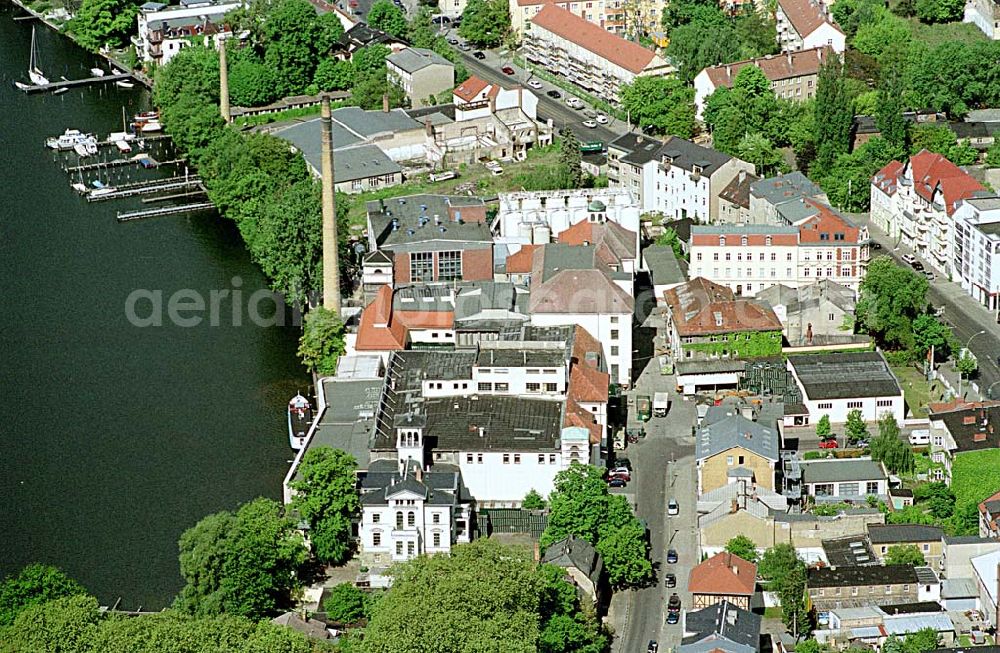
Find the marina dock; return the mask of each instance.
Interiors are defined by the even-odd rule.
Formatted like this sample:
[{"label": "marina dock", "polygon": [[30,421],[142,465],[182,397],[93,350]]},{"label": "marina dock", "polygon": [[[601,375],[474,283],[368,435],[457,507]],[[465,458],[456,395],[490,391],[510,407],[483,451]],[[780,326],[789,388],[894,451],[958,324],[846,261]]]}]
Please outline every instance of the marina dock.
[{"label": "marina dock", "polygon": [[117,216],[117,222],[125,222],[177,214],[194,211],[211,209],[215,206],[210,202],[200,202],[191,204],[163,207],[126,212],[119,212]]},{"label": "marina dock", "polygon": [[43,85],[26,85],[19,89],[27,93],[34,93],[55,91],[61,88],[71,88],[85,86],[92,84],[107,82],[114,82],[133,79],[133,75],[126,73],[119,74],[110,74],[103,76],[98,76],[73,80],[62,80]]},{"label": "marina dock", "polygon": [[200,188],[201,182],[200,177],[194,176],[186,178],[176,178],[165,180],[152,180],[116,187],[112,190],[96,195],[92,192],[87,195],[87,202],[103,201],[145,194],[194,188]]},{"label": "marina dock", "polygon": [[[108,161],[85,164],[63,168],[68,173],[74,173],[105,169],[125,166],[133,164],[150,168],[154,168],[165,165],[184,163],[186,159],[174,159],[166,161],[158,161],[150,156],[145,156],[141,159],[131,158],[121,158]],[[146,165],[141,162],[148,161],[151,165]]]}]

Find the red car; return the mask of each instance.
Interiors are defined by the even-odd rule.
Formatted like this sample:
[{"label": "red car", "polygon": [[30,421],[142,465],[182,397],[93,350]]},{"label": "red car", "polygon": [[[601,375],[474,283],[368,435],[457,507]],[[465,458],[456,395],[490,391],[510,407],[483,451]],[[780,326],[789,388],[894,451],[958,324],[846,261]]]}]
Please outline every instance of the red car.
[{"label": "red car", "polygon": [[510,66],[505,66],[501,68],[502,72],[508,75],[513,75],[515,74],[515,70]]},{"label": "red car", "polygon": [[823,440],[819,442],[819,449],[834,449],[838,448],[838,443],[836,439],[826,439],[828,440]]}]

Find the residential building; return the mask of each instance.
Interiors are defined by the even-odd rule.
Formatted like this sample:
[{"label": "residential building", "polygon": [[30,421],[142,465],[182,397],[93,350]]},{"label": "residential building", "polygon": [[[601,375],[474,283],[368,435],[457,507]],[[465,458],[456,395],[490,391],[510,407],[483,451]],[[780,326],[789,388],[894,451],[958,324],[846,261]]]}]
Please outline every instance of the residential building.
[{"label": "residential building", "polygon": [[432,105],[438,103],[429,101],[443,92],[454,88],[454,64],[432,50],[411,46],[392,53],[386,59],[387,76],[389,80],[402,88],[410,101],[411,106],[415,107]]},{"label": "residential building", "polygon": [[693,568],[690,573],[687,589],[692,593],[693,609],[698,610],[724,602],[747,611],[750,609],[750,602],[755,592],[757,565],[728,552],[723,552],[710,557]]},{"label": "residential building", "polygon": [[138,57],[144,62],[161,66],[166,64],[183,48],[199,42],[217,49],[222,41],[233,36],[230,26],[223,20],[226,14],[244,6],[244,2],[216,2],[212,0],[185,1],[176,7],[157,2],[147,2],[140,7],[136,16],[137,34],[132,39]]},{"label": "residential building", "polygon": [[653,292],[657,305],[665,307],[665,292],[687,282],[687,262],[683,259],[679,259],[670,245],[652,245],[642,250],[642,268],[649,272],[650,278],[653,288]]},{"label": "residential building", "polygon": [[801,215],[803,200],[811,199],[829,206],[829,201],[822,189],[799,171],[789,173],[756,181],[751,184],[749,202],[749,222],[757,224],[790,225],[807,216]]},{"label": "residential building", "polygon": [[[973,578],[975,574],[971,562],[972,558],[989,553],[1000,550],[1000,539],[989,535],[981,536],[944,536],[940,568],[944,577],[948,579],[966,579]],[[1000,498],[995,495],[986,501],[998,501]]]},{"label": "residential building", "polygon": [[996,628],[1000,622],[1000,612],[998,612],[998,591],[1000,591],[1000,550],[972,558],[971,562],[974,571],[979,593],[980,609],[985,617],[985,628]]},{"label": "residential building", "polygon": [[602,189],[582,189],[499,193],[499,209],[492,226],[497,244],[505,245],[510,253],[516,253],[518,246],[528,244],[545,244],[557,241],[563,232],[581,223],[601,224],[612,223],[634,234],[634,249],[638,249],[641,211],[637,195],[625,188],[606,188]]},{"label": "residential building", "polygon": [[817,87],[819,70],[826,58],[828,49],[825,45],[797,51],[789,50],[780,55],[762,57],[709,67],[702,70],[694,79],[696,112],[697,118],[702,119],[706,99],[718,88],[731,88],[738,72],[746,66],[757,66],[770,82],[776,97],[799,101],[809,100],[815,96]]},{"label": "residential building", "polygon": [[617,138],[608,145],[609,182],[611,186],[628,188],[639,197],[643,212],[654,212],[667,218],[676,219],[692,218],[702,222],[717,222],[720,218],[720,194],[740,172],[755,174],[755,168],[752,164],[676,136],[670,136],[663,142],[631,132]]},{"label": "residential building", "polygon": [[775,14],[779,45],[783,53],[799,51],[820,47],[828,47],[838,54],[843,53],[846,47],[846,36],[830,15],[828,7],[822,2],[815,0],[778,0]]},{"label": "residential building", "polygon": [[518,108],[534,120],[537,116],[537,97],[531,91],[520,86],[506,88],[500,84],[488,82],[476,76],[471,76],[452,90],[452,97],[456,122],[463,122]]},{"label": "residential building", "polygon": [[803,200],[816,209],[815,213],[792,226],[780,226],[761,224],[694,226],[690,235],[691,276],[702,276],[731,289],[738,295],[753,296],[776,283],[796,287],[822,279],[832,279],[856,292],[863,276],[867,249],[861,245],[867,240],[867,230],[856,226],[830,207],[813,200]]},{"label": "residential building", "polygon": [[770,490],[775,490],[775,468],[778,461],[779,433],[773,424],[766,425],[750,420],[730,407],[718,406],[708,412],[696,432],[697,491],[699,496],[742,479],[748,479],[758,487]]},{"label": "residential building", "polygon": [[[540,13],[547,6],[554,5],[578,17],[601,27],[605,27],[605,22],[615,24],[608,24],[606,30],[613,33],[619,33],[623,31],[624,23],[624,9],[621,5],[615,10],[608,5],[614,5],[614,0],[592,0],[588,1],[580,0],[508,0],[511,28],[518,37],[523,37],[532,29],[531,25],[532,19]],[[616,14],[622,14],[616,18]]]},{"label": "residential building", "polygon": [[[373,27],[364,22],[358,22],[349,26],[344,23],[345,31],[338,43],[334,47],[338,58],[350,60],[355,52],[371,45],[384,45],[394,52],[409,46],[408,43],[381,30]],[[342,18],[342,13],[335,8],[335,13]]]},{"label": "residential building", "polygon": [[954,255],[950,265],[951,278],[961,284],[963,289],[977,301],[996,314],[1000,311],[1000,197],[983,198],[968,198],[960,202],[952,215],[955,223],[953,251]]},{"label": "residential building", "polygon": [[963,22],[975,24],[989,39],[996,40],[1000,39],[1000,4],[995,0],[967,0],[964,11]]},{"label": "residential building", "polygon": [[997,520],[1000,515],[1000,491],[989,497],[979,504],[979,531],[980,537],[989,538],[1000,538],[1000,527]]},{"label": "residential building", "polygon": [[802,495],[810,497],[817,502],[835,503],[848,501],[859,503],[865,503],[868,496],[884,498],[888,491],[888,475],[883,463],[866,457],[851,459],[833,459],[806,461],[800,462],[801,479],[798,483]]},{"label": "residential building", "polygon": [[770,305],[783,325],[783,333],[790,346],[833,344],[870,341],[867,337],[853,335],[855,300],[855,290],[825,278],[813,283],[795,288],[779,284],[758,292],[755,298]]},{"label": "residential building", "polygon": [[[486,218],[486,207],[481,198],[424,194],[367,202],[366,207],[369,252],[383,252],[392,262],[393,284],[445,281],[487,281],[493,279],[493,240]],[[384,280],[384,274],[373,272],[363,278],[366,290]],[[384,270],[384,263],[379,263],[378,271]]]},{"label": "residential building", "polygon": [[719,219],[720,223],[743,224],[749,221],[749,207],[750,186],[761,179],[760,178],[741,169],[738,175],[723,188],[719,196]]},{"label": "residential building", "polygon": [[978,584],[974,577],[943,578],[941,585],[941,605],[947,611],[953,611],[966,612],[981,609]]},{"label": "residential building", "polygon": [[875,647],[881,648],[889,637],[904,639],[907,635],[929,629],[936,632],[940,643],[950,645],[955,641],[956,627],[948,615],[940,611],[940,606],[935,603],[905,605],[909,609],[898,613],[894,612],[895,606],[869,606],[837,608],[829,612],[826,627],[815,631],[814,635],[818,641],[833,648],[850,647],[862,648]]},{"label": "residential building", "polygon": [[670,289],[663,294],[667,309],[667,331],[669,354],[677,361],[693,359],[729,358],[749,358],[775,355],[781,352],[781,324],[773,310],[761,303],[747,299],[737,299],[730,289],[698,276],[690,281]]},{"label": "residential building", "polygon": [[951,470],[955,457],[964,453],[996,448],[1000,447],[1000,401],[972,402],[957,398],[948,402],[930,403],[928,407],[931,443],[930,451],[933,464],[930,474],[937,480],[948,481],[951,477]]},{"label": "residential building", "polygon": [[[375,460],[361,482],[359,537],[362,563],[371,567],[385,567],[425,554],[449,553],[452,545],[470,541],[472,532],[473,502],[462,482],[461,471],[454,465],[436,465],[424,473],[418,460],[399,460]],[[400,435],[398,446],[402,449],[409,448],[409,435]]]},{"label": "residential building", "polygon": [[[955,221],[954,214],[961,200],[992,196],[977,180],[939,154],[923,150],[903,164],[895,161],[889,163],[873,177],[871,187],[871,219],[893,239],[912,249],[929,264],[944,274],[949,274],[954,266]],[[964,266],[967,254],[963,251],[960,268]],[[973,242],[962,242],[973,250]]]},{"label": "residential building", "polygon": [[850,410],[860,410],[865,421],[875,422],[888,412],[900,423],[905,419],[905,406],[902,389],[881,351],[869,352],[847,352],[832,354],[814,354],[790,356],[786,364],[800,392],[809,417],[815,422],[826,414],[832,423],[845,423]]},{"label": "residential building", "polygon": [[726,653],[759,653],[760,649],[762,617],[725,600],[711,604],[705,608],[686,611],[684,619],[684,636],[677,653],[704,653],[708,651],[718,651]]},{"label": "residential building", "polygon": [[576,586],[578,593],[593,606],[600,607],[608,597],[608,586],[602,557],[590,543],[583,539],[571,535],[550,545],[544,552],[540,560],[541,564],[551,564],[565,569],[571,583]]},{"label": "residential building", "polygon": [[523,52],[527,60],[563,77],[586,91],[614,103],[619,101],[618,93],[621,85],[633,82],[638,76],[663,76],[673,72],[673,68],[655,52],[607,31],[583,18],[555,4],[547,3],[530,21],[530,28],[523,33]]},{"label": "residential building", "polygon": [[530,281],[530,298],[528,310],[531,324],[538,327],[568,325],[580,325],[604,346],[603,356],[611,375],[611,382],[626,387],[631,384],[632,366],[632,321],[634,309],[632,290],[632,274],[619,267],[615,269],[605,261],[599,248],[591,245],[573,245],[555,243],[538,247],[533,254]]},{"label": "residential building", "polygon": [[890,548],[894,546],[915,546],[923,556],[927,564],[936,569],[939,568],[943,549],[943,532],[941,528],[933,526],[914,524],[886,524],[884,525],[870,525],[868,529],[868,535],[874,551],[880,562],[884,563]]},{"label": "residential building", "polygon": [[807,591],[810,601],[817,611],[822,622],[827,613],[840,608],[878,606],[916,602],[918,598],[918,577],[913,565],[894,565],[890,566],[870,566],[811,568],[807,570]]}]

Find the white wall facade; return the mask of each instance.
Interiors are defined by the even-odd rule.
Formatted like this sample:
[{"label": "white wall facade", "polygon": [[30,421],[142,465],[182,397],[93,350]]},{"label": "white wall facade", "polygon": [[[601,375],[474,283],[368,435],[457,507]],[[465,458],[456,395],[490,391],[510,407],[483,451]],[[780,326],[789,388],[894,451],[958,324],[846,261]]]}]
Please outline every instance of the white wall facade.
[{"label": "white wall facade", "polygon": [[374,561],[387,564],[409,560],[421,554],[449,553],[453,542],[469,542],[470,530],[467,525],[461,534],[455,527],[456,519],[463,519],[468,526],[470,516],[466,507],[460,507],[456,515],[450,506],[427,506],[422,496],[405,490],[388,497],[388,505],[363,506],[360,528],[361,550]]},{"label": "white wall facade", "polygon": [[621,385],[630,385],[632,364],[632,317],[631,313],[613,314],[602,314],[536,313],[531,315],[531,324],[535,326],[554,326],[579,325],[602,344],[604,358],[611,376],[611,382]]},{"label": "white wall facade", "polygon": [[[167,7],[160,11],[150,12],[139,12],[137,16],[137,36],[132,38],[137,47],[137,54],[145,62],[158,61],[160,65],[165,64],[183,48],[189,44],[188,39],[164,39],[160,44],[160,56],[155,55],[155,45],[149,41],[150,32],[161,28],[163,22],[175,22],[181,19],[190,19],[192,25],[204,23],[206,19],[210,22],[221,21],[225,14],[243,6],[241,2],[218,4],[205,4],[190,8],[176,7]],[[228,37],[227,33],[205,37],[206,45],[213,44],[217,49],[221,40]]]},{"label": "white wall facade", "polygon": [[976,25],[989,39],[996,40],[1000,39],[1000,8],[994,0],[967,0],[964,11],[963,22]]},{"label": "white wall facade", "polygon": [[[497,242],[513,244],[543,244],[557,238],[563,231],[580,222],[589,221],[593,222],[608,221],[615,222],[638,235],[640,231],[640,216],[642,212],[638,196],[628,189],[618,188],[598,189],[500,193],[500,208],[494,225],[500,236]],[[601,201],[606,209],[598,215],[588,209],[591,201]],[[543,243],[535,243],[538,238],[547,238]],[[536,232],[535,227],[548,228]]]},{"label": "white wall facade", "polygon": [[461,470],[464,483],[479,505],[486,503],[504,503],[515,504],[521,501],[530,489],[534,489],[544,497],[548,496],[554,488],[554,476],[564,468],[561,451],[553,449],[544,451],[493,451],[459,452],[457,461]]},{"label": "white wall facade", "polygon": [[953,214],[955,224],[950,271],[953,280],[961,283],[963,289],[978,302],[993,311],[1000,309],[1000,228],[1000,200],[995,200],[981,207],[979,201],[963,201]]}]

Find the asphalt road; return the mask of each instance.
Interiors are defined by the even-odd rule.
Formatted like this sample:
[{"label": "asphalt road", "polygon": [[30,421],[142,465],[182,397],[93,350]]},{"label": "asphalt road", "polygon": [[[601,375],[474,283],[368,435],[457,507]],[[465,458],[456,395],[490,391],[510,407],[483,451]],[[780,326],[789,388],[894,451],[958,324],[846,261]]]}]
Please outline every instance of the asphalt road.
[{"label": "asphalt road", "polygon": [[[544,80],[538,80],[543,84],[541,89],[530,89],[539,99],[538,110],[539,118],[544,119],[552,118],[556,128],[561,130],[567,127],[573,131],[581,142],[595,140],[599,140],[606,144],[627,131],[627,125],[610,116],[611,122],[607,125],[599,125],[595,128],[588,128],[581,123],[587,119],[582,110],[575,110],[565,105],[565,99],[569,96],[568,92]],[[485,59],[479,60],[472,55],[474,50],[464,51],[459,50],[469,72],[487,81],[506,85],[521,84],[526,86],[532,76],[530,72],[514,64],[509,57],[505,58],[496,50],[484,50]],[[558,100],[548,97],[546,92],[555,89],[563,96]],[[515,71],[515,75],[505,75],[500,68],[510,65]],[[450,38],[458,38],[452,29],[445,35]]]},{"label": "asphalt road", "polygon": [[[994,397],[1000,398],[1000,369],[997,358],[1000,354],[1000,328],[992,314],[963,291],[960,285],[949,280],[924,261],[925,269],[934,270],[936,277],[929,285],[928,299],[935,307],[944,307],[943,319],[951,328],[962,346],[968,346],[978,360],[979,365],[978,376],[974,376],[972,380],[980,389],[983,396],[987,396],[987,391],[992,387]],[[898,246],[883,232],[862,217],[868,222],[871,239],[883,246],[880,250],[873,250],[872,256],[888,255],[904,266],[900,256],[913,251],[903,246]]]}]

